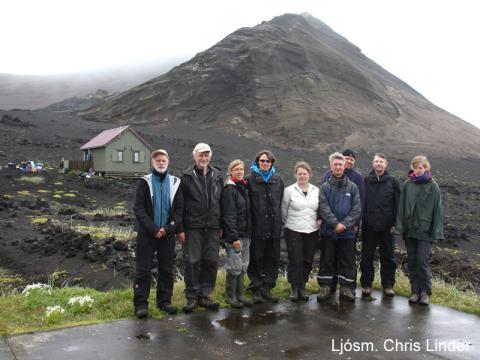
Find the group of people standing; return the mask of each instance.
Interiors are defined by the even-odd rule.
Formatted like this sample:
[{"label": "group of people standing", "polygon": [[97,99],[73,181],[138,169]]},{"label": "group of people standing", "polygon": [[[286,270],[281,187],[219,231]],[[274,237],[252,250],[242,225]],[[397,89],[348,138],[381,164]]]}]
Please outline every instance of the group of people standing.
[{"label": "group of people standing", "polygon": [[[186,302],[182,311],[189,313],[199,306],[209,309],[217,309],[219,304],[210,297],[216,283],[220,242],[224,242],[226,250],[226,298],[231,307],[238,308],[266,302],[276,303],[279,299],[271,292],[276,284],[279,269],[281,232],[283,228],[288,252],[288,280],[291,285],[290,301],[305,301],[309,299],[305,287],[310,275],[315,251],[320,237],[320,264],[317,278],[320,288],[317,300],[324,301],[330,298],[340,284],[339,298],[355,301],[356,277],[356,240],[362,227],[361,285],[363,297],[370,297],[374,275],[374,255],[378,245],[380,254],[381,282],[386,296],[394,296],[395,270],[393,231],[399,231],[405,239],[412,292],[410,303],[428,304],[431,291],[431,277],[428,262],[432,242],[443,238],[443,224],[440,191],[430,172],[430,165],[425,156],[417,156],[412,160],[410,173],[401,190],[399,182],[386,171],[388,163],[384,154],[375,154],[371,172],[366,178],[354,168],[356,156],[352,150],[330,154],[330,170],[326,172],[319,187],[311,184],[312,168],[304,161],[297,162],[294,168],[295,183],[287,187],[276,171],[274,154],[268,150],[261,150],[252,162],[249,175],[245,176],[245,164],[239,159],[230,162],[226,181],[218,169],[210,165],[212,150],[208,144],[198,143],[193,150],[194,164],[182,172],[180,178],[168,173],[169,157],[166,150],[157,150],[151,153],[152,172],[139,180],[136,190],[133,210],[136,218],[136,269],[134,283],[134,299],[135,315],[139,318],[147,318],[152,266],[155,257],[157,264],[156,306],[170,315],[179,311],[171,303],[174,279],[175,237],[182,243]],[[252,299],[245,297],[244,280],[247,273]]]}]

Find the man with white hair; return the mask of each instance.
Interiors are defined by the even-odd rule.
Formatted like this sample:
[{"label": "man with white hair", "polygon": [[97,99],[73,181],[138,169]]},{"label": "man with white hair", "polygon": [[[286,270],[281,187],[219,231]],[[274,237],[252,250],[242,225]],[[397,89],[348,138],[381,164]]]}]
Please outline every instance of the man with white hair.
[{"label": "man with white hair", "polygon": [[169,157],[166,150],[160,149],[152,152],[151,156],[152,172],[139,180],[135,194],[133,210],[136,219],[135,224],[135,231],[137,231],[136,248],[136,267],[134,283],[134,299],[135,315],[140,319],[148,317],[148,301],[150,290],[151,269],[154,254],[156,253],[158,274],[156,294],[157,308],[171,315],[177,313],[177,308],[171,304],[174,279],[173,271],[175,254],[175,233],[181,230],[182,214],[181,210],[182,194],[179,190],[180,179],[168,173]]},{"label": "man with white hair", "polygon": [[212,155],[212,151],[209,145],[204,143],[198,143],[193,150],[193,157],[195,164],[184,171],[181,177],[181,189],[183,196],[183,218],[184,232],[180,233],[178,237],[183,244],[185,272],[184,274],[186,303],[183,309],[185,313],[191,313],[198,305],[213,310],[218,308],[219,304],[213,301],[209,296],[215,287],[218,263],[219,241],[222,232],[221,213],[221,198],[223,186],[223,178],[219,170],[209,165]]},{"label": "man with white hair", "polygon": [[361,204],[358,186],[345,175],[345,160],[343,155],[337,152],[330,155],[329,158],[332,174],[320,187],[318,219],[322,219],[321,232],[324,243],[324,259],[320,264],[318,279],[320,290],[317,301],[326,301],[332,294],[331,285],[338,280],[340,284],[340,297],[349,301],[355,301],[355,295],[352,289],[356,280],[355,249],[356,226],[361,216]]}]

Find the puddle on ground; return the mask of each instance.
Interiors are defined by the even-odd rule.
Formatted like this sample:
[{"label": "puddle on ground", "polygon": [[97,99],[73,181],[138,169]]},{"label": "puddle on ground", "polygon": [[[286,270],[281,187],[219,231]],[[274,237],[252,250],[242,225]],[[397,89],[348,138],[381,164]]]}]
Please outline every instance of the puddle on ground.
[{"label": "puddle on ground", "polygon": [[353,310],[355,307],[355,302],[352,302],[340,300],[340,301],[337,299],[333,301],[330,304],[333,310],[337,312],[342,312],[350,310]]},{"label": "puddle on ground", "polygon": [[79,346],[71,345],[73,346],[69,346],[62,349],[66,352],[73,352],[81,350]]},{"label": "puddle on ground", "polygon": [[236,330],[248,327],[249,326],[270,325],[275,323],[287,316],[287,312],[275,311],[266,311],[268,312],[250,314],[248,315],[240,313],[236,313],[232,314],[225,318],[213,321],[212,324],[215,328],[221,328],[231,330]]},{"label": "puddle on ground", "polygon": [[299,346],[291,348],[285,350],[284,353],[287,358],[298,358],[301,354],[307,352],[309,349],[310,351],[310,346],[304,345],[300,346]]},{"label": "puddle on ground", "polygon": [[363,301],[370,302],[372,302],[378,300],[378,298],[371,295],[362,295],[360,299]]},{"label": "puddle on ground", "polygon": [[143,333],[136,335],[136,338],[140,340],[154,340],[155,338],[155,334],[152,334],[148,332],[147,333]]}]

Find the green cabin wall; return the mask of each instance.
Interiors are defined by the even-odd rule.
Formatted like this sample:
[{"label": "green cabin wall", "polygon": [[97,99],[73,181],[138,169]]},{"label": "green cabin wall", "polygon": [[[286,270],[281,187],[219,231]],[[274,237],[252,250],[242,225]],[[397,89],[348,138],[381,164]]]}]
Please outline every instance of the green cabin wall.
[{"label": "green cabin wall", "polygon": [[[110,142],[105,149],[104,160],[105,158],[105,171],[112,172],[148,173],[150,169],[150,164],[149,159],[150,149],[130,131],[126,131],[118,138]],[[116,161],[116,152],[119,150],[123,150],[123,161]],[[139,152],[141,156],[141,162],[134,162],[134,154],[135,150]]]}]

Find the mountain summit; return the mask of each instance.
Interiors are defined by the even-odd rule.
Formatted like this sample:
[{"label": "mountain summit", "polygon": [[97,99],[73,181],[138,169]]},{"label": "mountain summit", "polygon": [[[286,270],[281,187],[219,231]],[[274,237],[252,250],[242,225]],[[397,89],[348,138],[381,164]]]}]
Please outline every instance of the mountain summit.
[{"label": "mountain summit", "polygon": [[207,128],[212,127],[288,148],[299,148],[326,151],[347,147],[370,152],[379,151],[398,155],[423,151],[457,157],[479,156],[480,150],[480,130],[434,105],[411,87],[365,56],[360,49],[319,20],[308,14],[285,14],[251,28],[240,28],[212,47],[166,73],[104,102],[82,113],[88,119],[106,121],[121,121],[128,124],[158,124],[169,126],[190,124]]}]

